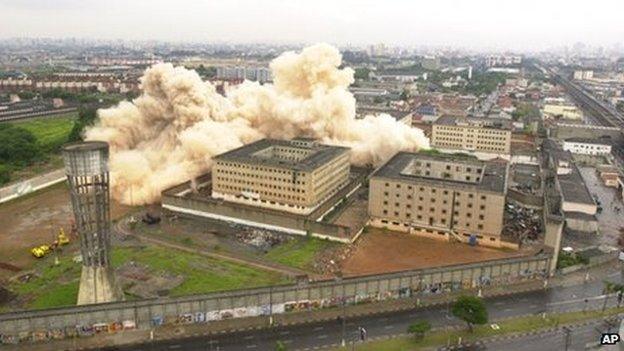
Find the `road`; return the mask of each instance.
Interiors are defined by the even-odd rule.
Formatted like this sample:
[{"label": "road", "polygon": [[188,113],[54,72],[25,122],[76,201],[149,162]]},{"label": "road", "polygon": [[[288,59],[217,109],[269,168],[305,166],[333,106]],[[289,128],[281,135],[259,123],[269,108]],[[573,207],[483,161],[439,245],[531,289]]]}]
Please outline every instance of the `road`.
[{"label": "road", "polygon": [[61,182],[65,180],[66,178],[64,169],[58,169],[45,174],[28,179],[0,188],[0,203],[6,202],[22,196],[34,191],[36,191]]},{"label": "road", "polygon": [[[338,345],[342,338],[342,328],[339,320],[319,323],[275,328],[270,331],[258,330],[189,338],[176,340],[159,341],[149,344],[112,348],[106,350],[151,350],[212,350],[228,351],[239,350],[272,350],[278,340],[286,344],[289,350],[302,350],[326,346]],[[601,278],[585,283],[570,286],[494,298],[486,300],[491,321],[517,316],[601,308],[605,300],[602,294],[603,284]],[[358,327],[365,327],[370,338],[405,333],[409,324],[417,320],[427,319],[434,327],[463,327],[463,323],[450,315],[447,306],[436,307],[349,319],[346,324],[347,340],[352,340],[356,335]],[[613,271],[606,277],[612,281],[620,281],[620,272]],[[613,296],[607,300],[607,306],[614,306],[617,302]]]},{"label": "road", "polygon": [[[487,342],[485,344],[488,350],[503,350],[526,351],[533,351],[537,350],[544,351],[558,351],[565,350],[566,340],[566,334],[564,330],[557,330],[506,340]],[[611,327],[602,321],[596,321],[589,324],[574,328],[570,328],[568,340],[568,351],[577,351],[586,350],[588,346],[595,346],[602,334],[610,331],[617,332],[617,327]],[[599,350],[618,350],[618,347],[608,346],[603,346]]]}]

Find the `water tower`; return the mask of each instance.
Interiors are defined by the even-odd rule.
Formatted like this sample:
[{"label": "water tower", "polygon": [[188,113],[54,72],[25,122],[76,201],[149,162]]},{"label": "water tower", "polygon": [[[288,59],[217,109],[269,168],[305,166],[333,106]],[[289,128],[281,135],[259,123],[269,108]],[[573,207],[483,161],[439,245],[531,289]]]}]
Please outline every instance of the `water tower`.
[{"label": "water tower", "polygon": [[80,239],[80,246],[82,258],[82,270],[77,305],[109,302],[123,300],[123,295],[115,280],[114,272],[110,264],[110,206],[108,162],[109,148],[107,143],[94,141],[66,145],[63,149],[63,156],[75,221]]}]

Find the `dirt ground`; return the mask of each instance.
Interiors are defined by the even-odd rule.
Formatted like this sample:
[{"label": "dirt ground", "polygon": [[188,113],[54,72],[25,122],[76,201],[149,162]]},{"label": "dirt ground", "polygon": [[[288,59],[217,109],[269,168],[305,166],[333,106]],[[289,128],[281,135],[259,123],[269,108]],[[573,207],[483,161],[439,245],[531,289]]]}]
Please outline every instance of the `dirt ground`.
[{"label": "dirt ground", "polygon": [[[8,263],[23,270],[29,270],[36,260],[30,253],[30,249],[34,246],[51,243],[61,227],[69,234],[72,215],[68,189],[65,184],[62,183],[1,205],[0,206],[0,263]],[[128,212],[131,208],[113,202],[111,209],[111,218],[117,218]],[[17,272],[0,268],[0,282],[13,276]],[[77,244],[74,240],[68,247],[64,248],[65,253],[77,249]]]},{"label": "dirt ground", "polygon": [[342,262],[342,271],[345,276],[382,273],[386,272],[442,266],[521,256],[527,253],[522,251],[500,250],[481,247],[472,247],[465,244],[454,243],[419,237],[397,232],[386,231],[374,228],[369,228],[368,232],[362,235],[356,244],[356,249],[349,257]]}]

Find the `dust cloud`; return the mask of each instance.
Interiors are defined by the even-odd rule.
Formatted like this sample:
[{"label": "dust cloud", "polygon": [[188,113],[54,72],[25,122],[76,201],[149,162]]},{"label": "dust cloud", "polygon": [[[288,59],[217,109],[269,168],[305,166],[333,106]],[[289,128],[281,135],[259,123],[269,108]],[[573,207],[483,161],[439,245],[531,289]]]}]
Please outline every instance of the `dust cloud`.
[{"label": "dust cloud", "polygon": [[404,125],[388,115],[368,116],[362,119],[355,119],[355,100],[348,87],[353,81],[353,69],[341,67],[341,55],[337,49],[327,44],[318,44],[304,49],[299,53],[287,52],[273,60],[270,66],[275,83],[262,85],[247,81],[229,91],[226,97],[219,94],[211,83],[202,81],[197,72],[168,64],[159,64],[147,69],[141,79],[142,95],[130,102],[125,101],[114,107],[100,110],[98,124],[86,131],[86,140],[105,140],[110,144],[111,196],[124,204],[146,204],[158,201],[162,190],[175,184],[194,178],[210,169],[212,156],[263,138],[291,139],[297,137],[313,137],[325,143],[352,147],[351,162],[357,165],[379,165],[398,151],[413,151],[429,147],[429,142],[421,130]]}]

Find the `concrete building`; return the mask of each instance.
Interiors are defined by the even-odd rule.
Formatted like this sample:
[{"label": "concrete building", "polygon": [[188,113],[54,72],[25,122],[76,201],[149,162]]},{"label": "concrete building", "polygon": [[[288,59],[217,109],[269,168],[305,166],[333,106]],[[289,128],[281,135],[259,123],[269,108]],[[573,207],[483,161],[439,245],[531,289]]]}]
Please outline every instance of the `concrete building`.
[{"label": "concrete building", "polygon": [[348,182],[350,169],[348,148],[343,147],[323,145],[308,139],[296,139],[289,141],[264,139],[217,156],[213,158],[214,164],[212,170],[212,197],[238,203],[280,210],[298,214],[308,214],[343,187]]},{"label": "concrete building", "polygon": [[371,225],[420,235],[432,238],[449,240],[453,238],[466,242],[472,237],[482,245],[500,247],[506,193],[508,168],[506,163],[496,162],[485,162],[463,157],[435,156],[414,153],[400,152],[371,175],[369,194],[369,213]]},{"label": "concrete building", "polygon": [[569,151],[574,154],[587,155],[594,156],[607,155],[611,154],[612,147],[610,142],[599,139],[579,138],[568,138],[563,143],[563,151]]},{"label": "concrete building", "polygon": [[433,125],[431,142],[432,146],[442,149],[459,150],[509,155],[510,153],[512,127],[508,122],[497,119],[477,118],[461,118],[450,116],[441,116]]}]

